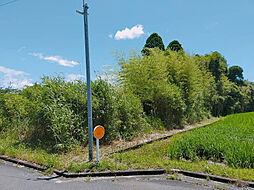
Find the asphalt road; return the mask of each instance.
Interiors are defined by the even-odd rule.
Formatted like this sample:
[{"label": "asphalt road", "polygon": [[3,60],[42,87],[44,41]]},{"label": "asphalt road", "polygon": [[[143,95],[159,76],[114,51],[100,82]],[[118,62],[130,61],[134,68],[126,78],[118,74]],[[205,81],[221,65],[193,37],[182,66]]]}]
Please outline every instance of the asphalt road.
[{"label": "asphalt road", "polygon": [[82,178],[70,179],[60,178],[56,176],[44,176],[39,172],[22,167],[14,166],[8,163],[2,162],[0,160],[0,190],[65,190],[98,190],[96,189],[105,190],[165,190],[174,190],[202,190],[217,189],[212,185],[199,185],[203,183],[193,183],[174,180],[169,180],[165,179],[165,176],[136,177],[108,178]]}]

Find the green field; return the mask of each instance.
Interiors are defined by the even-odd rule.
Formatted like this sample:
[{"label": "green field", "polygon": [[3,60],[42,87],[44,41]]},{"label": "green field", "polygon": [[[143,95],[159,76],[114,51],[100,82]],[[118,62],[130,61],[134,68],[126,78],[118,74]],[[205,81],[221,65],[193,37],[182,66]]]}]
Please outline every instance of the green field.
[{"label": "green field", "polygon": [[192,131],[176,135],[172,138],[146,145],[138,149],[119,154],[112,155],[111,158],[117,167],[124,166],[128,168],[138,169],[145,168],[162,168],[169,169],[174,168],[194,171],[233,178],[254,181],[254,113],[246,113],[242,114],[229,115],[220,121],[205,127],[199,128]]},{"label": "green field", "polygon": [[195,129],[191,131],[176,135],[171,138],[145,145],[137,149],[111,155],[102,159],[98,165],[94,163],[85,163],[84,158],[87,158],[87,151],[78,147],[67,153],[52,154],[40,149],[31,149],[19,143],[13,138],[0,138],[0,154],[3,154],[41,164],[50,167],[70,171],[68,172],[117,170],[136,169],[161,168],[169,170],[173,168],[200,172],[227,177],[246,180],[254,181],[254,113],[246,113],[240,114],[230,115],[215,123],[210,125]]},{"label": "green field", "polygon": [[171,158],[194,160],[201,159],[211,160],[217,162],[223,162],[228,165],[233,167],[250,168],[254,168],[254,113],[246,113],[242,114],[229,115],[221,121],[201,129],[197,129],[193,131],[183,134],[174,138],[172,143],[168,147],[168,153]]}]

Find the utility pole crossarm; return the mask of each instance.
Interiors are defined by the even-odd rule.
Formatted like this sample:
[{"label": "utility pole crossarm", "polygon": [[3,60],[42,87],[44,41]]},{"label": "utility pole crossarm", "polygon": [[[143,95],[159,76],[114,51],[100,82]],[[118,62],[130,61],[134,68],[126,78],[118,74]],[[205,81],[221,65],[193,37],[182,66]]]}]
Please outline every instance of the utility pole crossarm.
[{"label": "utility pole crossarm", "polygon": [[84,15],[84,12],[77,10],[76,11],[76,12],[82,15]]}]

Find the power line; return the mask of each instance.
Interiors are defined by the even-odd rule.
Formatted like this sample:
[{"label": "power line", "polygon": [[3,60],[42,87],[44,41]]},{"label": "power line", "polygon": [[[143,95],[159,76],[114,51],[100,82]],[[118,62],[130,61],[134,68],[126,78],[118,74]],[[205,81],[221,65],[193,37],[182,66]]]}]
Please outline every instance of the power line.
[{"label": "power line", "polygon": [[0,7],[10,4],[14,3],[15,2],[20,1],[18,0],[13,0],[2,4],[0,4]]}]

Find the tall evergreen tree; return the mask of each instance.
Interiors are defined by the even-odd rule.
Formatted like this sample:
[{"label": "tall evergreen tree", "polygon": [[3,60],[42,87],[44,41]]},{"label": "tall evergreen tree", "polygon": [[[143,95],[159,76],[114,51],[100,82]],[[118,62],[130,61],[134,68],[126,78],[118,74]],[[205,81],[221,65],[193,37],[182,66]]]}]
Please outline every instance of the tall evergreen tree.
[{"label": "tall evergreen tree", "polygon": [[173,40],[172,43],[171,41],[167,47],[167,49],[170,49],[172,51],[176,51],[177,52],[183,50],[182,46],[177,40]]},{"label": "tall evergreen tree", "polygon": [[142,51],[140,52],[144,55],[149,55],[150,53],[149,48],[158,48],[163,51],[165,50],[165,47],[163,43],[162,38],[156,33],[154,33],[150,35],[146,41],[146,43]]}]

